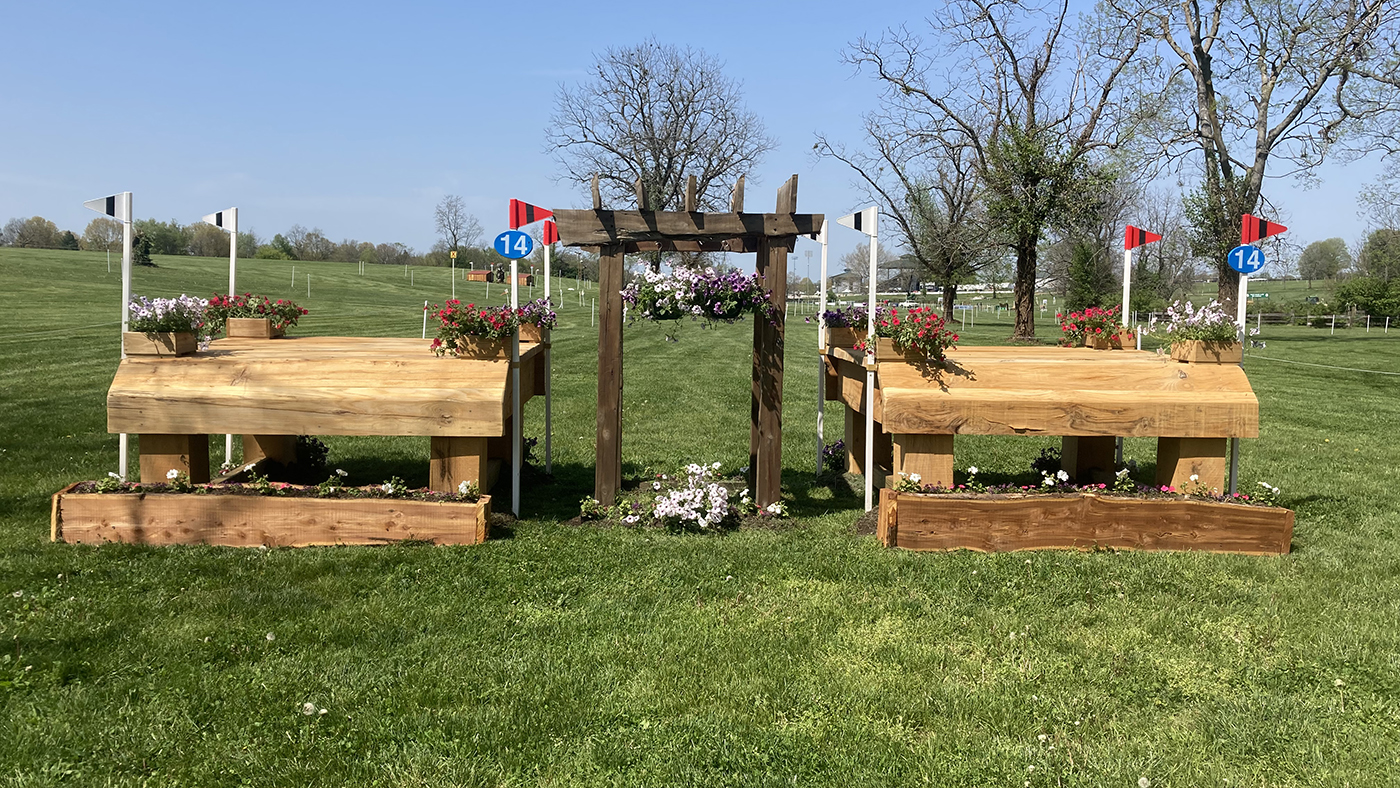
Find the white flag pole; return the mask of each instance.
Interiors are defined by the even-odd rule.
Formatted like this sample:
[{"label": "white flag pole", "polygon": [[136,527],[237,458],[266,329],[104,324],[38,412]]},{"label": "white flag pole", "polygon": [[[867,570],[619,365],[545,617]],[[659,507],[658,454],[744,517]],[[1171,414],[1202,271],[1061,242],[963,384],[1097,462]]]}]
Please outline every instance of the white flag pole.
[{"label": "white flag pole", "polygon": [[544,297],[548,300],[551,294],[551,270],[552,244],[544,244],[544,274],[545,278],[544,291]]},{"label": "white flag pole", "polygon": [[878,244],[878,211],[870,211],[870,258],[868,308],[868,326],[866,356],[866,404],[865,455],[865,511],[870,511],[872,507],[874,468],[874,446],[875,442],[873,413],[877,335],[875,318],[878,270],[877,266]]},{"label": "white flag pole", "polygon": [[[238,209],[234,207],[228,211],[231,218],[229,228],[230,238],[229,288],[228,293],[231,298],[236,292],[236,274],[238,227]],[[233,434],[226,434],[225,447],[225,463],[231,466],[233,462]]]},{"label": "white flag pole", "polygon": [[1122,324],[1127,325],[1129,311],[1132,253],[1132,249],[1125,249],[1124,255],[1123,274],[1122,309],[1120,316]]},{"label": "white flag pole", "polygon": [[[826,335],[825,316],[827,297],[827,255],[828,245],[827,224],[825,219],[818,237],[821,247],[818,335],[819,353],[824,354],[826,350]],[[825,368],[826,360],[823,356],[819,356],[819,368],[817,378],[818,388],[816,436],[816,475],[820,476],[824,469],[825,446],[824,437]]]},{"label": "white flag pole", "polygon": [[[512,334],[511,349],[512,409],[511,441],[512,449],[512,513],[518,517],[520,512],[520,491],[522,451],[522,425],[520,379],[520,352],[519,329],[517,325]],[[512,258],[510,276],[511,280],[510,301],[512,309],[518,309],[518,261]]]},{"label": "white flag pole", "polygon": [[[131,293],[133,235],[133,204],[131,192],[124,192],[119,196],[124,206],[125,218],[123,222],[122,296],[121,327],[124,336],[128,329]],[[120,433],[119,438],[119,475],[122,481],[128,481],[128,453],[129,441],[127,433]],[[126,358],[123,335],[123,344],[121,354],[122,359]]]},{"label": "white flag pole", "polygon": [[[552,348],[548,342],[544,348],[546,373],[545,388],[545,420],[546,424],[545,447],[545,466],[546,474],[552,474]],[[553,308],[551,296],[551,270],[552,244],[546,242],[544,252],[545,298],[551,309]]]}]

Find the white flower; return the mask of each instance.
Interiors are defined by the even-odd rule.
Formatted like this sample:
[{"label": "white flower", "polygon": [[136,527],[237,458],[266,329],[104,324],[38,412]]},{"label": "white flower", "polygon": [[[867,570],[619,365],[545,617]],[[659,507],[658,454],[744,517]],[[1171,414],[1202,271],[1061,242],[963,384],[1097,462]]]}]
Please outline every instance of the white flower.
[{"label": "white flower", "polygon": [[714,462],[711,466],[713,470],[719,470],[721,466],[721,462]]},{"label": "white flower", "polygon": [[975,466],[970,466],[967,471],[969,476],[973,476],[979,473],[979,469]]},{"label": "white flower", "polygon": [[324,708],[320,708],[318,714],[321,715],[325,715],[328,713],[328,709]]},{"label": "white flower", "polygon": [[256,463],[251,463],[244,466],[243,471],[245,472],[252,471],[256,467]]},{"label": "white flower", "polygon": [[336,469],[336,475],[342,478],[348,477],[348,473],[342,469]]},{"label": "white flower", "polygon": [[1069,481],[1069,476],[1066,471],[1062,469],[1057,472],[1056,477],[1061,481]]},{"label": "white flower", "polygon": [[470,483],[465,480],[459,483],[458,488],[458,493],[464,495],[468,494],[470,487]]},{"label": "white flower", "polygon": [[166,473],[166,478],[170,480],[174,480],[179,477],[180,473],[177,469],[171,469]]},{"label": "white flower", "polygon": [[1150,788],[1151,783],[1149,779],[1144,776],[1141,776],[1138,781],[1139,788]]},{"label": "white flower", "polygon": [[1046,741],[1048,737],[1047,734],[1041,734],[1038,736],[1038,740],[1042,742]]},{"label": "white flower", "polygon": [[1119,479],[1126,477],[1129,473],[1129,468],[1124,468],[1119,470],[1116,474]]},{"label": "white flower", "polygon": [[1199,475],[1197,474],[1193,474],[1189,477],[1189,481],[1193,482],[1198,482],[1199,480]]},{"label": "white flower", "polygon": [[304,715],[309,716],[316,714],[318,709],[315,703],[307,702],[302,705],[301,710]]},{"label": "white flower", "polygon": [[118,474],[114,472],[108,472],[108,476],[112,478],[120,480],[121,476]]},{"label": "white flower", "polygon": [[264,638],[269,642],[275,641],[275,636],[273,632],[268,632]]},{"label": "white flower", "polygon": [[391,483],[386,482],[381,486],[381,490],[386,493],[392,493],[394,488]]},{"label": "white flower", "polygon": [[909,480],[914,483],[917,484],[921,482],[921,477],[919,473],[909,474]]},{"label": "white flower", "polygon": [[654,481],[652,486],[654,490],[659,491],[663,485],[658,481]]}]

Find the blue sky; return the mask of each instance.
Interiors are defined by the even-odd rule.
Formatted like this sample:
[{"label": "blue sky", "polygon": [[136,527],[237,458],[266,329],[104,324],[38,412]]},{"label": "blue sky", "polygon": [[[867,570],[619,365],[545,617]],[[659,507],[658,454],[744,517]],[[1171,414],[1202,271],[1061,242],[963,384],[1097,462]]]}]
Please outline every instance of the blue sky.
[{"label": "blue sky", "polygon": [[[432,208],[446,194],[460,194],[491,235],[505,229],[507,200],[517,197],[546,207],[578,207],[583,197],[573,185],[553,180],[558,168],[545,150],[546,130],[558,85],[581,79],[595,51],[655,36],[664,43],[694,46],[718,55],[780,146],[766,158],[748,189],[749,208],[766,207],[787,175],[800,174],[799,210],[837,215],[860,207],[846,170],[810,156],[815,132],[858,143],[860,115],[874,106],[874,84],[839,61],[846,43],[896,24],[920,25],[925,4],[612,2],[608,3],[107,3],[13,3],[6,10],[7,43],[0,51],[0,219],[38,214],[79,232],[92,217],[81,201],[125,190],[133,191],[137,216],[193,222],[206,213],[237,205],[242,225],[268,237],[295,224],[320,228],[334,240],[402,241],[423,251],[433,244]],[[1324,187],[1306,192],[1283,183],[1272,192],[1295,244],[1338,235],[1352,241],[1365,230],[1355,214],[1355,194],[1380,168],[1376,161],[1324,170]],[[833,234],[833,259],[859,239]]]}]

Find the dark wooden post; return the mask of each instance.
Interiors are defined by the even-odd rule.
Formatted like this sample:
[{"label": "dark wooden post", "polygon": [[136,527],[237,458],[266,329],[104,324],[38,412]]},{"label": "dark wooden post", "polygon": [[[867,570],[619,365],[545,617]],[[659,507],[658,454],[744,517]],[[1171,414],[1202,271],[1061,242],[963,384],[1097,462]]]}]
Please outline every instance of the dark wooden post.
[{"label": "dark wooden post", "polygon": [[597,433],[594,497],[608,506],[614,503],[621,484],[621,445],[623,366],[623,309],[621,291],[623,286],[624,250],[622,244],[600,247],[599,270],[599,323]]},{"label": "dark wooden post", "polygon": [[[762,508],[781,499],[782,445],[782,399],[788,252],[795,244],[795,237],[765,237],[758,238],[757,268],[772,296],[773,315],[771,319],[755,318],[753,388],[751,419],[750,484],[754,490],[754,500]],[[796,213],[797,176],[793,175],[778,191],[776,213]]]}]

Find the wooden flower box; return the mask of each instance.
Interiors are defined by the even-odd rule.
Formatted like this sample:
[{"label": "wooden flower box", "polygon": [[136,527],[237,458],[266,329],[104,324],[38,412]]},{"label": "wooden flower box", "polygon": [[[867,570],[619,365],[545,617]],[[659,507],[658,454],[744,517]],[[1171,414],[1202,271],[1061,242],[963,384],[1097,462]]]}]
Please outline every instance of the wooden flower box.
[{"label": "wooden flower box", "polygon": [[526,323],[522,323],[519,329],[521,342],[538,343],[542,343],[546,344],[550,343],[551,330],[532,324]]},{"label": "wooden flower box", "polygon": [[1212,342],[1200,340],[1192,340],[1171,343],[1171,357],[1176,360],[1188,363],[1240,363],[1242,359],[1242,344],[1238,342]]},{"label": "wooden flower box", "polygon": [[233,338],[273,339],[285,336],[285,328],[276,328],[272,320],[267,318],[229,318],[226,322],[226,337]]},{"label": "wooden flower box", "polygon": [[192,354],[198,349],[198,342],[194,334],[189,332],[164,332],[147,335],[139,332],[123,332],[123,350],[128,355],[180,356]]},{"label": "wooden flower box", "polygon": [[827,344],[831,347],[852,348],[857,344],[864,341],[866,337],[866,330],[847,327],[828,327],[826,330]]},{"label": "wooden flower box", "polygon": [[51,540],[89,545],[116,542],[151,545],[196,544],[248,547],[252,546],[375,545],[407,540],[428,541],[438,544],[479,544],[487,538],[491,501],[488,495],[473,503],[371,498],[324,498],[263,496],[246,494],[74,493],[74,484],[52,497]]},{"label": "wooden flower box", "polygon": [[489,338],[472,335],[467,335],[460,338],[458,342],[458,357],[463,358],[484,359],[509,358],[511,350],[511,341],[510,337],[498,338]]},{"label": "wooden flower box", "polygon": [[972,496],[907,493],[885,488],[880,493],[878,536],[885,546],[927,551],[966,549],[989,552],[1042,549],[1092,549],[1105,548],[1162,551],[1172,550],[1271,555],[1289,553],[1295,513],[1288,509],[1170,498],[1156,499],[1118,498],[1100,494],[1070,493],[1063,496]]}]

